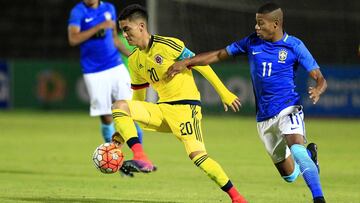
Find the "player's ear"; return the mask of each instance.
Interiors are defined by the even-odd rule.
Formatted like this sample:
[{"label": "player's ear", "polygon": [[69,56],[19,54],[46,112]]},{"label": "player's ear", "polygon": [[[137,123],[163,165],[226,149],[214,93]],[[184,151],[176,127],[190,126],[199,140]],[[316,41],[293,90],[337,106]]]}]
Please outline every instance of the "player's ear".
[{"label": "player's ear", "polygon": [[280,24],[279,20],[274,20],[273,26],[275,27],[273,28],[277,28]]},{"label": "player's ear", "polygon": [[140,22],[139,25],[140,30],[141,32],[146,29],[145,24],[144,22]]}]

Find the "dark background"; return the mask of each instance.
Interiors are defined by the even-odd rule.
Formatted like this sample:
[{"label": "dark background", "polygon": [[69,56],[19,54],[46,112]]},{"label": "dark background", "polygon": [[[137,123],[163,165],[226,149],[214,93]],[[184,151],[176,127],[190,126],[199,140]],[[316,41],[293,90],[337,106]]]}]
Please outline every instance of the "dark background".
[{"label": "dark background", "polygon": [[[50,59],[58,59],[69,58],[78,59],[80,49],[68,46],[67,35],[67,22],[71,9],[81,0],[30,0],[26,1],[22,0],[12,0],[10,1],[0,1],[0,58],[6,59],[23,58]],[[119,13],[120,9],[129,4],[138,3],[144,6],[146,5],[144,0],[133,0],[129,1],[121,0],[111,0],[107,1],[113,3]]]},{"label": "dark background", "polygon": [[[21,58],[40,59],[79,59],[78,48],[69,47],[67,40],[67,20],[71,9],[79,0],[14,0],[0,2],[0,59],[17,59]],[[213,1],[199,0],[195,1],[157,0],[156,5],[157,13],[157,34],[179,37],[184,40],[189,48],[196,52],[222,48],[228,44],[249,34],[254,30],[255,20],[255,13],[258,7],[266,1],[255,0],[235,0]],[[359,64],[360,22],[360,1],[349,0],[335,1],[318,0],[314,1],[284,1],[275,1],[283,7],[285,12],[285,30],[290,34],[302,39],[319,63],[334,64]],[[147,2],[143,0],[109,0],[116,5],[118,13],[126,4],[139,3],[146,6]]]}]

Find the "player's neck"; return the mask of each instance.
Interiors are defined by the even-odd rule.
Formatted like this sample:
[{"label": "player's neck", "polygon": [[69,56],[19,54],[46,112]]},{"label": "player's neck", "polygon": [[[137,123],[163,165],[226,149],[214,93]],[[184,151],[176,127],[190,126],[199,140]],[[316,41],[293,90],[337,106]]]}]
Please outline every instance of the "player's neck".
[{"label": "player's neck", "polygon": [[281,31],[277,32],[275,32],[274,36],[271,41],[272,42],[276,42],[282,39],[284,35],[284,33],[282,29]]},{"label": "player's neck", "polygon": [[151,43],[152,39],[151,41],[151,36],[150,34],[146,34],[146,36],[145,36],[143,41],[139,47],[140,50],[146,50],[150,49]]},{"label": "player's neck", "polygon": [[99,7],[100,3],[100,1],[96,2],[98,3],[90,4],[90,5],[85,3],[84,1],[85,5],[88,6],[90,8],[91,8],[95,9]]}]

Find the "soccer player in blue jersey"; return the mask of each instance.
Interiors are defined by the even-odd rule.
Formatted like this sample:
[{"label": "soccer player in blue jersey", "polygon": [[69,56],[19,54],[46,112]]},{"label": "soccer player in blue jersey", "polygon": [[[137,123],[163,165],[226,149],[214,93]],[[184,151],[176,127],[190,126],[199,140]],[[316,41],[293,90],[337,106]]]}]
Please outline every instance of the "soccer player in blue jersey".
[{"label": "soccer player in blue jersey", "polygon": [[223,49],[200,54],[191,58],[180,61],[172,65],[167,73],[169,77],[173,77],[178,73],[187,67],[198,65],[208,65],[225,59],[229,57],[243,54],[248,56],[253,87],[256,100],[257,120],[257,126],[259,135],[264,144],[267,151],[283,179],[288,182],[293,182],[301,173],[311,192],[315,203],[320,203],[325,202],[319,177],[317,158],[317,146],[313,143],[309,144],[306,150],[304,146],[306,139],[305,134],[304,115],[299,96],[295,89],[294,79],[297,68],[301,66],[307,70],[310,76],[316,83],[316,87],[309,87],[309,97],[315,105],[319,99],[321,94],[325,91],[327,84],[321,72],[317,63],[301,40],[284,32],[283,27],[283,13],[281,8],[277,5],[273,3],[267,3],[260,7],[256,14],[256,21],[255,30],[256,32],[238,41],[231,44]]},{"label": "soccer player in blue jersey", "polygon": [[[84,0],[73,7],[71,11],[68,24],[68,38],[70,46],[75,46],[80,45],[80,59],[86,85],[90,98],[90,116],[100,116],[101,122],[101,130],[105,142],[110,142],[115,130],[112,119],[111,110],[112,101],[126,99],[131,99],[132,95],[132,91],[130,87],[130,78],[129,73],[122,61],[119,51],[127,56],[129,55],[129,52],[119,39],[117,34],[115,21],[116,13],[114,6],[109,3],[97,0]],[[142,137],[142,131],[136,124],[137,128],[140,141]]]}]

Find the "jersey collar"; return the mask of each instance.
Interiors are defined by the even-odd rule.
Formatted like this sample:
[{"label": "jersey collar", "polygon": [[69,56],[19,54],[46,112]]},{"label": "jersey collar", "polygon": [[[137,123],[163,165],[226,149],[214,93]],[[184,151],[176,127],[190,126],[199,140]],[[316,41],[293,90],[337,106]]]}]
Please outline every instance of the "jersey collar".
[{"label": "jersey collar", "polygon": [[275,44],[286,42],[289,36],[286,32],[284,32],[282,38],[279,40],[275,42],[269,42],[271,41],[262,40],[266,43]]},{"label": "jersey collar", "polygon": [[146,51],[150,50],[151,46],[152,47],[154,39],[154,37],[152,34],[151,37],[149,41],[148,45],[146,49]]},{"label": "jersey collar", "polygon": [[83,5],[87,8],[94,9],[94,10],[99,8],[103,3],[102,1],[99,1],[98,7],[96,8],[88,7],[90,6],[86,5],[87,4],[83,1],[82,0]]},{"label": "jersey collar", "polygon": [[282,41],[286,42],[287,38],[288,39],[289,36],[285,31],[282,39]]}]

